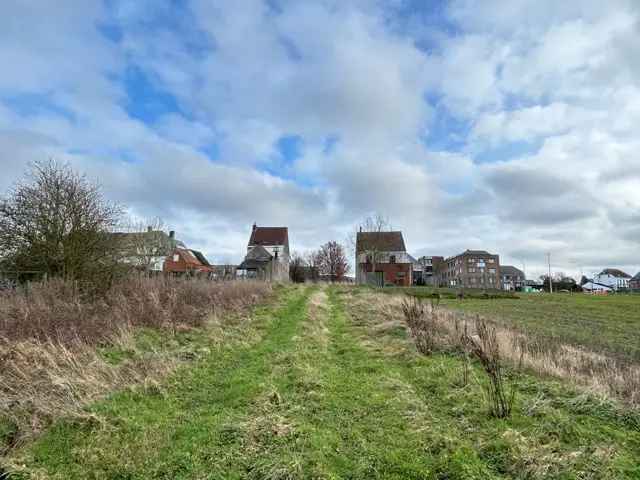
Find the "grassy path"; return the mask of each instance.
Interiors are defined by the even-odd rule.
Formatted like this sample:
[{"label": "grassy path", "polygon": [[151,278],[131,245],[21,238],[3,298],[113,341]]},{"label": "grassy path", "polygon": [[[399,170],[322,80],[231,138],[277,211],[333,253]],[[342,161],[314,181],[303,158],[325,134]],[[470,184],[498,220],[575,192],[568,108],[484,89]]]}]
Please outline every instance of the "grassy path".
[{"label": "grassy path", "polygon": [[[391,329],[386,336],[372,335],[346,312],[346,302],[338,289],[313,287],[284,289],[280,304],[261,310],[246,335],[259,340],[234,343],[213,351],[208,357],[181,371],[158,393],[121,393],[93,408],[106,421],[100,425],[60,423],[22,454],[26,468],[35,478],[86,479],[304,479],[309,478],[372,479],[607,478],[598,464],[586,464],[592,475],[553,475],[553,466],[601,455],[614,455],[614,450],[588,450],[590,443],[571,444],[574,435],[590,435],[587,442],[629,442],[630,446],[617,461],[621,468],[633,469],[629,459],[638,452],[639,436],[617,424],[558,409],[535,419],[521,414],[508,421],[489,420],[482,410],[480,389],[455,388],[458,372],[455,358],[444,356],[427,359],[413,355],[401,330]],[[544,440],[560,424],[567,439]],[[538,461],[546,455],[551,459],[546,463]],[[521,434],[530,430],[540,437]]]}]

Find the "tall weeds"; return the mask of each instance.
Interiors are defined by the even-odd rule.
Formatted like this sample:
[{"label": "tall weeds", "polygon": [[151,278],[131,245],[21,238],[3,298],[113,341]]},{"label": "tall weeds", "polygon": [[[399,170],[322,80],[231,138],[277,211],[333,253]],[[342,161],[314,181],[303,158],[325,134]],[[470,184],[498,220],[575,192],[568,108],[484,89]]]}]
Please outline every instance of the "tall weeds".
[{"label": "tall weeds", "polygon": [[465,327],[465,333],[461,338],[463,348],[479,361],[489,381],[483,385],[492,415],[499,418],[509,417],[513,406],[515,390],[511,389],[511,393],[507,393],[507,388],[505,380],[503,362],[501,355],[496,328],[479,317],[475,317],[475,329],[476,335],[470,335]]},{"label": "tall weeds", "polygon": [[[116,285],[103,296],[92,298],[80,296],[72,284],[56,281],[33,285],[27,290],[0,293],[0,454],[39,432],[53,420],[61,416],[76,418],[94,418],[84,407],[112,391],[135,385],[157,389],[159,380],[179,364],[178,354],[166,350],[138,349],[135,339],[135,327],[148,327],[165,330],[170,335],[181,329],[202,326],[211,318],[241,311],[264,298],[272,289],[267,283],[231,282],[216,283],[200,280],[130,278]],[[100,346],[114,346],[129,354],[122,362],[109,362],[100,352]]]}]

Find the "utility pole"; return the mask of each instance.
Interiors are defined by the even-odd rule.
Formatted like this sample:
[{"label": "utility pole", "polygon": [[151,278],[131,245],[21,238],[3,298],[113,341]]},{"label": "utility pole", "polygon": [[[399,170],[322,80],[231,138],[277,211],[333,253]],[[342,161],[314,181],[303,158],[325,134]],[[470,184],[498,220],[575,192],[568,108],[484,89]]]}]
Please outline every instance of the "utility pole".
[{"label": "utility pole", "polygon": [[553,293],[553,289],[551,273],[551,252],[547,253],[548,265],[548,276],[550,293]]}]

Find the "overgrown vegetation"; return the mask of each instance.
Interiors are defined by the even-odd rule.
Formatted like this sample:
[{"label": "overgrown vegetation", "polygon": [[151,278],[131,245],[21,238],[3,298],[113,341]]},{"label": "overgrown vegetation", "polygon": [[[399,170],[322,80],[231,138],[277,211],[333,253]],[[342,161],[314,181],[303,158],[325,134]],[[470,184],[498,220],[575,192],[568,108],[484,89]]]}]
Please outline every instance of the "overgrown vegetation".
[{"label": "overgrown vegetation", "polygon": [[105,200],[98,186],[72,170],[70,166],[52,161],[33,163],[22,181],[16,184],[6,197],[0,198],[0,254],[2,258],[2,268],[19,280],[48,277],[62,278],[78,282],[86,290],[107,289],[121,270],[116,245],[109,233],[121,220],[123,207]]},{"label": "overgrown vegetation", "polygon": [[[85,406],[112,392],[130,386],[152,389],[183,360],[194,356],[194,351],[184,350],[183,340],[190,338],[190,331],[214,324],[222,318],[232,317],[265,298],[271,289],[267,283],[229,282],[217,283],[196,280],[132,277],[117,283],[101,297],[81,295],[72,283],[59,280],[32,284],[28,287],[0,294],[0,450],[5,451],[38,434],[57,418],[96,418],[94,414],[86,411]],[[209,348],[212,338],[205,344],[196,347]]]}]

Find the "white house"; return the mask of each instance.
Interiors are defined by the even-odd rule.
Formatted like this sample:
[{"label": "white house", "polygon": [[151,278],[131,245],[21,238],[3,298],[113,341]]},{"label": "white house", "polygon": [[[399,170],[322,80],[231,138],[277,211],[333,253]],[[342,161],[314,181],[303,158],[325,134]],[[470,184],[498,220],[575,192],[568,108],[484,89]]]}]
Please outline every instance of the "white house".
[{"label": "white house", "polygon": [[590,281],[582,285],[583,291],[591,293],[609,293],[613,291],[613,288],[602,284],[592,282],[594,281]]},{"label": "white house", "polygon": [[592,281],[597,284],[608,286],[615,291],[622,289],[628,289],[631,276],[621,270],[608,268],[603,270],[601,273],[595,276]]}]

